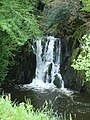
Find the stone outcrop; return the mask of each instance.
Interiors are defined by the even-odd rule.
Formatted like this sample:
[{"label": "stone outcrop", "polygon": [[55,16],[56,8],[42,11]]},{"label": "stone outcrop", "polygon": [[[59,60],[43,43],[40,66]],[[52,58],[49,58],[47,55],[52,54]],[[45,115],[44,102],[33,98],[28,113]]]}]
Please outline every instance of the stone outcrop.
[{"label": "stone outcrop", "polygon": [[10,70],[6,79],[7,79],[6,82],[7,84],[7,80],[9,85],[22,84],[27,84],[31,83],[33,78],[35,77],[36,63],[36,55],[34,53],[32,47],[31,49],[31,44],[29,43],[24,44],[26,45],[21,46],[21,47],[18,51],[15,58],[16,64],[12,67],[10,67]]},{"label": "stone outcrop", "polygon": [[67,39],[69,40],[65,39],[67,40],[62,40],[62,48],[61,52],[62,50],[61,54],[62,52],[61,57],[61,72],[63,79],[65,83],[65,87],[68,88],[70,88],[78,91],[82,91],[84,86],[84,76],[81,75],[81,73],[76,71],[71,67],[73,60],[74,59],[78,56],[80,52],[79,43],[77,40],[75,41],[71,38]]},{"label": "stone outcrop", "polygon": [[[60,24],[59,21],[52,26],[54,27],[49,28],[48,33],[52,35],[56,35],[56,37],[60,37],[61,39],[61,71],[62,76],[65,83],[65,87],[73,89],[79,91],[86,91],[90,93],[90,88],[89,83],[85,82],[85,77],[83,73],[83,71],[79,72],[74,70],[71,66],[73,61],[73,59],[77,58],[77,57],[80,53],[80,41],[79,41],[84,34],[90,29],[89,25],[90,21],[90,15],[86,12],[79,12],[80,8],[83,6],[81,2],[77,0],[73,1],[72,2],[74,7],[71,10],[71,16],[67,22],[68,23],[64,23]],[[65,0],[52,0],[47,6],[48,9],[50,9],[56,5],[61,3],[65,3],[66,4],[71,1]]]}]

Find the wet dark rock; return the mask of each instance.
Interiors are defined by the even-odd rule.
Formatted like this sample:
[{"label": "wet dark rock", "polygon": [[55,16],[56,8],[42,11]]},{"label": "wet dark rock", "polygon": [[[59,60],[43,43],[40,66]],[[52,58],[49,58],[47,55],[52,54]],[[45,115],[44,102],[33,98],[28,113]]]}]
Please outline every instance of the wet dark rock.
[{"label": "wet dark rock", "polygon": [[52,64],[52,62],[49,66],[48,71],[48,75],[51,76]]},{"label": "wet dark rock", "polygon": [[62,42],[62,45],[61,52],[62,50],[61,55],[61,72],[64,82],[66,88],[70,88],[78,91],[81,91],[84,85],[84,76],[82,76],[80,72],[75,71],[71,66],[73,62],[73,59],[77,58],[78,54],[79,56],[80,51],[79,44],[77,40],[74,40],[71,38],[68,39],[60,41]]},{"label": "wet dark rock", "polygon": [[36,56],[33,52],[33,50],[32,50],[29,52],[27,48],[29,46],[27,45],[23,47],[21,51],[21,54],[19,54],[18,59],[19,57],[18,61],[19,59],[18,63],[20,63],[18,65],[16,77],[19,83],[23,83],[23,84],[27,83],[31,83],[33,78],[35,77],[36,62]]},{"label": "wet dark rock", "polygon": [[34,53],[32,47],[31,49],[31,44],[29,43],[24,44],[26,45],[21,46],[21,47],[18,51],[15,58],[16,64],[12,67],[11,67],[9,72],[8,73],[6,80],[6,83],[10,83],[7,85],[11,86],[17,84],[27,84],[31,83],[33,78],[35,77],[36,63],[36,55]]},{"label": "wet dark rock", "polygon": [[55,80],[53,81],[54,85],[58,88],[61,88],[62,82],[58,76],[59,75],[55,75]]}]

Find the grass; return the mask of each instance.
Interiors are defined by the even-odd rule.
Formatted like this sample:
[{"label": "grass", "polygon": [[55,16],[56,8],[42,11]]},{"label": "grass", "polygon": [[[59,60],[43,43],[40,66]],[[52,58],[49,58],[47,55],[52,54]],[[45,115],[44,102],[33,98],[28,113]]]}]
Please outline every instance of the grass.
[{"label": "grass", "polygon": [[12,103],[9,96],[1,96],[0,99],[0,120],[67,120],[64,118],[58,117],[58,115],[53,115],[53,110],[46,110],[47,107],[42,110],[38,110],[34,111],[34,109],[32,105],[31,105],[29,101],[26,102],[28,103],[23,103],[23,102],[17,105],[14,103]]},{"label": "grass", "polygon": [[0,120],[59,120],[54,116],[52,114],[52,117],[50,112],[49,114],[47,110],[47,112],[44,112],[44,110],[40,111],[38,110],[34,111],[34,109],[32,105],[31,106],[30,102],[27,102],[27,104],[23,103],[21,103],[18,105],[17,105],[14,103],[12,103],[9,96],[4,96],[0,97]]}]

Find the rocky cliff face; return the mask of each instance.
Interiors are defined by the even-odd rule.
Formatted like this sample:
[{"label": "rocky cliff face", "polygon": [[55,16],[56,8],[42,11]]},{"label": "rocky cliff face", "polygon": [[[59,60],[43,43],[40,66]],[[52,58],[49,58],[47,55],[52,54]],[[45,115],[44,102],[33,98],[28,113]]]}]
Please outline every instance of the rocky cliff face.
[{"label": "rocky cliff face", "polygon": [[22,84],[27,84],[28,82],[28,84],[32,82],[32,80],[35,76],[36,62],[36,56],[33,51],[34,50],[29,50],[28,45],[27,43],[26,45],[25,45],[22,47],[20,52],[18,53],[17,58],[18,65],[17,66],[16,75],[16,79],[17,83]]},{"label": "rocky cliff face", "polygon": [[[86,33],[86,29],[88,28],[87,23],[90,23],[86,21],[89,21],[87,15],[88,17],[88,14],[84,12],[80,13],[79,10],[82,6],[82,4],[78,1],[80,0],[74,0],[76,1],[72,1],[73,2],[69,4],[73,4],[73,6],[75,7],[71,8],[71,15],[68,21],[67,22],[66,24],[65,22],[61,24],[60,25],[59,21],[55,23],[54,27],[50,28],[50,30],[48,30],[48,33],[54,35],[55,35],[61,38],[62,47],[61,50],[62,51],[61,58],[61,72],[63,79],[65,83],[65,87],[80,91],[89,91],[89,88],[90,86],[89,85],[85,83],[85,79],[83,73],[84,72],[78,72],[74,70],[71,66],[73,61],[73,59],[77,58],[77,57],[80,53],[80,41],[79,41],[83,35],[84,34]],[[48,9],[50,9],[54,7],[54,6],[58,4],[62,5],[62,3],[68,4],[67,3],[71,1],[66,0],[54,0],[47,5]],[[89,86],[89,87],[85,87],[88,86]]]},{"label": "rocky cliff face", "polygon": [[33,78],[35,77],[36,63],[36,55],[34,53],[32,47],[31,49],[31,44],[29,43],[24,44],[26,45],[21,46],[21,47],[18,51],[15,58],[16,64],[12,67],[10,67],[10,70],[7,76],[6,84],[10,85],[21,84],[27,84],[31,83]]},{"label": "rocky cliff face", "polygon": [[62,52],[61,57],[61,71],[63,79],[65,83],[65,87],[68,88],[74,89],[75,90],[82,91],[84,86],[84,77],[81,75],[71,67],[73,60],[74,59],[79,55],[80,51],[79,46],[79,42],[77,40],[73,40],[72,38],[67,39],[67,38],[64,40],[62,40],[62,50],[61,54]]}]

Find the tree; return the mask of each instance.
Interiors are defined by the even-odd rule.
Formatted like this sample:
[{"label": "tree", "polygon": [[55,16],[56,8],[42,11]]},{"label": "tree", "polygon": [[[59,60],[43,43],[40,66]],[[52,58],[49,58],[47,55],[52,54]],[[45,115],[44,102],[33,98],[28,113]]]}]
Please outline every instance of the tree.
[{"label": "tree", "polygon": [[79,1],[83,1],[82,2],[84,6],[82,9],[84,11],[90,12],[90,0],[81,0]]},{"label": "tree", "polygon": [[37,20],[34,14],[34,8],[32,4],[32,0],[0,0],[0,81],[5,79],[5,77],[7,74],[8,69],[8,65],[12,63],[14,54],[16,49],[22,45],[29,39],[36,35],[40,34],[39,25]]}]

